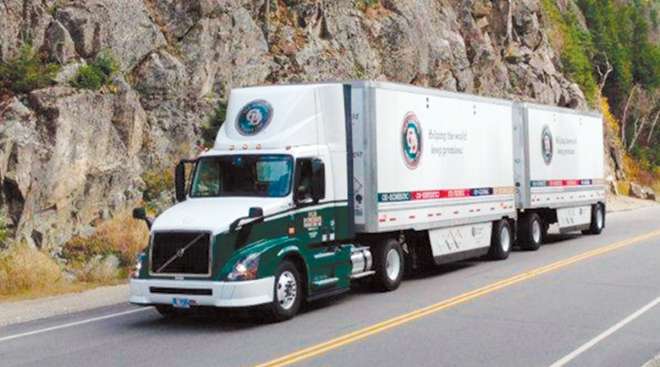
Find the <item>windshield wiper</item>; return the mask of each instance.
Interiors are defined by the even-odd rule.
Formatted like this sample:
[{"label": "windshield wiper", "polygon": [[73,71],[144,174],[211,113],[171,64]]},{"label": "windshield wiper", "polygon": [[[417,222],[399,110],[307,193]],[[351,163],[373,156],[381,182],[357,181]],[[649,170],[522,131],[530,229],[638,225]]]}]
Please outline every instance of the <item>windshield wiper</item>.
[{"label": "windshield wiper", "polygon": [[186,250],[194,244],[206,234],[202,233],[196,237],[191,241],[183,247],[178,250],[177,251],[174,256],[173,256],[169,259],[160,267],[156,270],[156,273],[160,273],[160,272],[174,261],[179,258],[183,257],[183,254],[184,256]]}]

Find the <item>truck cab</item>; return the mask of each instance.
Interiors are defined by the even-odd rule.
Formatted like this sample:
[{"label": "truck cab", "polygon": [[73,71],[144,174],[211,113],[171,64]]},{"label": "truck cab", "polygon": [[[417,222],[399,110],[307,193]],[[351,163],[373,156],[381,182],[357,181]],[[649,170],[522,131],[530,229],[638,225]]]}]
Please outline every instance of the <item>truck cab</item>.
[{"label": "truck cab", "polygon": [[185,308],[195,306],[238,307],[265,305],[275,319],[283,319],[295,314],[303,298],[313,298],[346,290],[351,269],[351,245],[344,242],[353,236],[347,197],[349,184],[347,171],[348,161],[344,89],[340,84],[246,88],[233,90],[230,96],[226,121],[219,132],[213,148],[195,159],[181,162],[176,169],[176,194],[178,203],[157,217],[151,226],[150,245],[140,257],[138,267],[131,281],[130,303],[155,306],[163,313],[172,313],[175,307]]}]

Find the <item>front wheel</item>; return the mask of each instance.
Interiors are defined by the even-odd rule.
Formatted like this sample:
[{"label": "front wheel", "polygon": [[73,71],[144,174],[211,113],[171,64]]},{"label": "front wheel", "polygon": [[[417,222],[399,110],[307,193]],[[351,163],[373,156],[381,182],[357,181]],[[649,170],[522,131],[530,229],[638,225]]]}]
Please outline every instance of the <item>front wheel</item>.
[{"label": "front wheel", "polygon": [[491,235],[491,243],[488,255],[490,259],[497,260],[503,260],[509,257],[512,241],[512,235],[511,226],[508,220],[504,219],[493,223],[493,227]]},{"label": "front wheel", "polygon": [[267,317],[270,321],[277,322],[288,320],[295,316],[298,312],[301,305],[303,293],[300,272],[292,262],[285,260],[278,267],[275,274],[275,279],[273,292],[273,302],[268,306],[267,313]]},{"label": "front wheel", "polygon": [[589,229],[581,232],[584,234],[588,234],[597,235],[601,233],[604,227],[605,223],[605,211],[602,205],[600,203],[592,205],[591,221]]},{"label": "front wheel", "polygon": [[401,244],[396,240],[391,238],[384,240],[378,247],[372,247],[374,258],[374,269],[376,273],[374,276],[374,285],[377,290],[384,291],[393,291],[399,287],[403,277],[405,263]]}]

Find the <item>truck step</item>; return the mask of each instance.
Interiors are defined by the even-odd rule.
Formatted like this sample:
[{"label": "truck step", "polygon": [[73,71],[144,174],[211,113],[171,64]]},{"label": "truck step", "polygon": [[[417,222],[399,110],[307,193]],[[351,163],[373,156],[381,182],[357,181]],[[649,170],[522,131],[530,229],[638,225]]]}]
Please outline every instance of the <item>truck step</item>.
[{"label": "truck step", "polygon": [[351,275],[351,279],[357,279],[369,276],[375,274],[375,272],[374,270],[370,270],[368,271],[367,271]]}]

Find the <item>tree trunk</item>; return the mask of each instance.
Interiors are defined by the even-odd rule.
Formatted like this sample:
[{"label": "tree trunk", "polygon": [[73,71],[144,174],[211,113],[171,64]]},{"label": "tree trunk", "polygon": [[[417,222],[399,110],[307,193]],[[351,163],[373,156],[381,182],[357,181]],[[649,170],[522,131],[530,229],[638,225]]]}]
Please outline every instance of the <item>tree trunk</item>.
[{"label": "tree trunk", "polygon": [[628,109],[633,96],[638,85],[634,85],[631,89],[630,93],[625,104],[621,120],[621,140],[623,148],[626,149],[627,144],[626,143],[626,128]]}]

